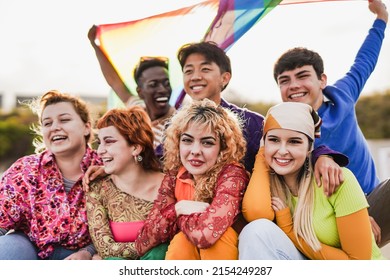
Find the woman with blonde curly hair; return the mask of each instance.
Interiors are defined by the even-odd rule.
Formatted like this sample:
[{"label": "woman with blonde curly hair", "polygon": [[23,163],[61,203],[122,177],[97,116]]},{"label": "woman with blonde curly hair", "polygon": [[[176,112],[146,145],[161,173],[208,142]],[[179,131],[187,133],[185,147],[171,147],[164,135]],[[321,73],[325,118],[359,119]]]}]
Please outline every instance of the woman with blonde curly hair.
[{"label": "woman with blonde curly hair", "polygon": [[161,243],[170,242],[165,259],[238,259],[238,234],[232,227],[241,212],[241,201],[249,179],[242,162],[246,149],[245,142],[238,117],[228,110],[217,105],[212,101],[206,99],[202,101],[194,101],[181,109],[172,117],[171,122],[166,131],[166,138],[164,142],[164,170],[166,174],[159,191],[158,197],[136,241],[136,247],[139,255],[143,255],[151,249]]}]

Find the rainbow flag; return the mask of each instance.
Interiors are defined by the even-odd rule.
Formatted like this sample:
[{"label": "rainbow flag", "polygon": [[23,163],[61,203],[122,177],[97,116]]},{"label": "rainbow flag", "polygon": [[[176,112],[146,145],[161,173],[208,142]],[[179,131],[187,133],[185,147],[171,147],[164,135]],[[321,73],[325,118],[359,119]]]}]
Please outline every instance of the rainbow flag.
[{"label": "rainbow flag", "polygon": [[173,90],[172,96],[170,101],[173,106],[179,107],[185,95],[182,89],[182,76],[181,69],[176,57],[177,50],[184,44],[203,40],[216,42],[222,49],[227,50],[234,44],[254,25],[278,5],[317,2],[321,2],[325,0],[313,0],[309,1],[297,0],[204,0],[194,5],[136,20],[112,24],[94,25],[89,31],[88,36],[95,50],[104,76],[113,90],[108,99],[109,108],[125,106],[117,96],[121,94],[129,94],[136,95],[136,85],[131,74],[140,57],[145,56],[164,56],[169,58],[170,77]]}]

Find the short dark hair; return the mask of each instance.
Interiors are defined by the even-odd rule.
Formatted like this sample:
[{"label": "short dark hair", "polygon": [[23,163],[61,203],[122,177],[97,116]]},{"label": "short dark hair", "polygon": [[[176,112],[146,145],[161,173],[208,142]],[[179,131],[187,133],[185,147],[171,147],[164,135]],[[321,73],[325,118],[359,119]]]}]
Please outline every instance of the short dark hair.
[{"label": "short dark hair", "polygon": [[319,80],[324,72],[324,65],[323,61],[321,57],[317,52],[301,47],[294,47],[296,48],[290,49],[280,56],[274,65],[274,79],[277,81],[278,76],[285,71],[289,71],[307,65],[311,65],[314,69]]},{"label": "short dark hair", "polygon": [[[227,72],[231,74],[232,72],[230,58],[226,54],[224,50],[219,47],[216,43],[212,42],[201,42],[197,43],[191,43],[183,45],[179,50],[177,56],[182,69],[184,66],[189,55],[194,54],[194,53],[203,55],[207,61],[216,63],[220,69],[222,73]],[[226,89],[227,84],[226,84],[224,88],[222,89]]]},{"label": "short dark hair", "polygon": [[139,85],[139,80],[143,72],[148,69],[156,66],[163,67],[168,70],[169,70],[169,63],[168,58],[156,57],[141,57],[140,60],[134,69],[133,74],[134,79],[137,85]]}]

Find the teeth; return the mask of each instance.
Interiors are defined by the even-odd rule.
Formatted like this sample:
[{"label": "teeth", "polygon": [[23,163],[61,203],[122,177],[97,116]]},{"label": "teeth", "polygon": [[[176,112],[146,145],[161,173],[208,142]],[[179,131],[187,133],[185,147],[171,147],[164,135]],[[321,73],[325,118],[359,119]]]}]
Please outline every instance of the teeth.
[{"label": "teeth", "polygon": [[195,90],[200,90],[204,88],[204,86],[193,86],[192,89]]},{"label": "teeth", "polygon": [[294,99],[295,98],[299,98],[304,96],[306,94],[304,93],[298,93],[290,95],[290,98]]},{"label": "teeth", "polygon": [[155,99],[157,100],[155,101],[160,102],[167,102],[168,101],[168,97],[159,97]]},{"label": "teeth", "polygon": [[61,140],[66,139],[66,136],[54,136],[53,138],[52,136],[52,141]]},{"label": "teeth", "polygon": [[274,159],[277,161],[281,163],[287,163],[291,160],[285,159]]}]

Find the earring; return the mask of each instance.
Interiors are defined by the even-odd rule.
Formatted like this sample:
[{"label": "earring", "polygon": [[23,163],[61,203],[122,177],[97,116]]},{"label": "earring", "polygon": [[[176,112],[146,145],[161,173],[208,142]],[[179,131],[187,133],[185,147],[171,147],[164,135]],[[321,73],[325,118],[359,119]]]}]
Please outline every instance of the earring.
[{"label": "earring", "polygon": [[137,162],[141,162],[143,159],[144,158],[140,155],[136,155],[138,156],[135,156],[135,161]]},{"label": "earring", "polygon": [[307,157],[304,164],[305,165],[304,169],[305,167],[305,173],[306,177],[309,177],[310,167],[309,157],[308,159]]},{"label": "earring", "polygon": [[276,173],[271,167],[270,169],[270,173],[268,174],[272,175],[275,175]]}]

